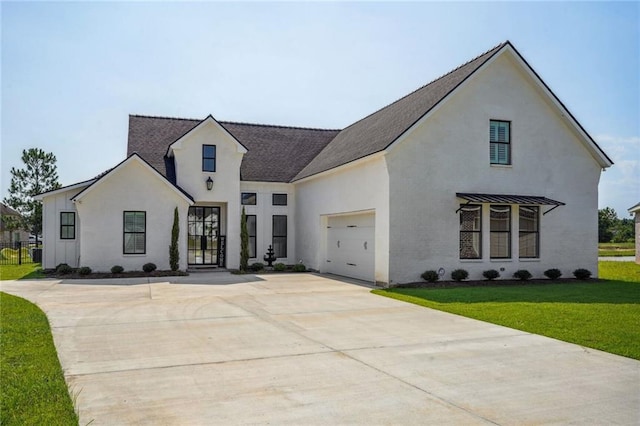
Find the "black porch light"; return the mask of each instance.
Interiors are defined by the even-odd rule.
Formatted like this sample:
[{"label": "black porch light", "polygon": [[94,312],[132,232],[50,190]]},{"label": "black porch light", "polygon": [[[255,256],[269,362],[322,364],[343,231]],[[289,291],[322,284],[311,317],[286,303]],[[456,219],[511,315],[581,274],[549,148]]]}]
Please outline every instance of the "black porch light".
[{"label": "black porch light", "polygon": [[211,177],[209,176],[206,181],[206,187],[208,191],[212,190],[213,186],[213,182],[214,183]]}]

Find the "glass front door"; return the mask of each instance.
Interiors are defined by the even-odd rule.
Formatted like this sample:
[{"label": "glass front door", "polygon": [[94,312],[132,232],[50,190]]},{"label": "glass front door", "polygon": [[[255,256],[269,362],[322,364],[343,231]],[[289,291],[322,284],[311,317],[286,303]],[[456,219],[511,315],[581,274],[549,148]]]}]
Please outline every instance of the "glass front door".
[{"label": "glass front door", "polygon": [[189,208],[188,217],[188,263],[191,265],[218,265],[219,233],[219,229],[220,207],[200,207],[196,206]]}]

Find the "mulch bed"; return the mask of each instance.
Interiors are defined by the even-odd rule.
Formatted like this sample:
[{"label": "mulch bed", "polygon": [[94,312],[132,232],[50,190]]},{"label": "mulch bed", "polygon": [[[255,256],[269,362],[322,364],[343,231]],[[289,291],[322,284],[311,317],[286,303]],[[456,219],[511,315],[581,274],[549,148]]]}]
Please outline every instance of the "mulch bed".
[{"label": "mulch bed", "polygon": [[459,282],[455,281],[440,281],[432,283],[424,281],[400,284],[392,286],[392,288],[448,288],[471,287],[506,286],[525,286],[532,285],[567,284],[575,283],[575,284],[588,282],[589,283],[597,283],[601,281],[598,279],[580,280],[573,278],[560,278],[555,280],[545,279],[532,279],[524,281],[520,280],[467,280]]},{"label": "mulch bed", "polygon": [[81,275],[76,272],[69,274],[59,274],[54,270],[45,270],[44,273],[47,278],[68,279],[97,279],[120,278],[156,277],[183,276],[188,276],[188,273],[181,271],[157,270],[150,273],[147,273],[143,271],[127,271],[122,273],[116,274],[105,272],[97,272],[86,275]]}]

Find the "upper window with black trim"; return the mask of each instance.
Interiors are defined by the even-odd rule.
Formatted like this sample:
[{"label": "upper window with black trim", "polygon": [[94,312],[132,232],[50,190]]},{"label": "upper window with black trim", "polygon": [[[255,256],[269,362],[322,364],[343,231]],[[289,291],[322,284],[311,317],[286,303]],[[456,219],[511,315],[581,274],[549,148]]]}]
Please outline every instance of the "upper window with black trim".
[{"label": "upper window with black trim", "polygon": [[272,205],[277,206],[286,206],[287,204],[287,195],[286,193],[282,194],[278,193],[274,193],[273,195],[272,193]]},{"label": "upper window with black trim", "polygon": [[123,254],[146,254],[146,211],[123,211]]},{"label": "upper window with black trim", "polygon": [[216,145],[202,145],[202,171],[211,172],[216,172]]},{"label": "upper window with black trim", "polygon": [[511,141],[510,122],[506,121],[490,120],[490,164],[507,165],[511,165]]},{"label": "upper window with black trim", "polygon": [[60,239],[75,239],[75,212],[60,212]]},{"label": "upper window with black trim", "polygon": [[247,193],[243,192],[242,194],[241,192],[241,204],[244,205],[256,205],[257,203],[257,197],[256,193]]}]

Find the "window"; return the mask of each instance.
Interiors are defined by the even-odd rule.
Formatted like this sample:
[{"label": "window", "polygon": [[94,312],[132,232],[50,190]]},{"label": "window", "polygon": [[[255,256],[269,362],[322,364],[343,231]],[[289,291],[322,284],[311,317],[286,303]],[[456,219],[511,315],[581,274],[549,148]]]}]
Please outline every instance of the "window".
[{"label": "window", "polygon": [[273,218],[272,244],[274,251],[274,255],[278,258],[287,258],[287,216],[283,215],[274,215]]},{"label": "window", "polygon": [[257,198],[256,193],[241,193],[241,204],[244,205],[256,205]]},{"label": "window", "polygon": [[256,232],[257,228],[256,219],[256,215],[246,215],[247,228],[249,237],[249,258],[256,258]]},{"label": "window", "polygon": [[519,258],[539,258],[539,207],[520,206],[519,213]]},{"label": "window", "polygon": [[75,239],[75,212],[60,212],[60,239]]},{"label": "window", "polygon": [[123,215],[123,254],[146,254],[146,212],[142,211],[125,211]]},{"label": "window", "polygon": [[287,204],[287,194],[278,194],[274,193],[272,196],[272,205],[282,206],[286,206]]},{"label": "window", "polygon": [[511,164],[510,145],[510,122],[504,121],[490,120],[490,164],[498,164],[507,165]]},{"label": "window", "polygon": [[479,205],[463,205],[460,210],[460,259],[477,259],[481,258],[481,252],[482,242],[481,233],[482,213],[481,215],[482,207]]},{"label": "window", "polygon": [[490,205],[490,257],[494,259],[507,258],[511,258],[511,227],[510,223],[511,219],[511,206],[506,206]]},{"label": "window", "polygon": [[202,145],[202,171],[212,172],[216,171],[216,145]]}]

